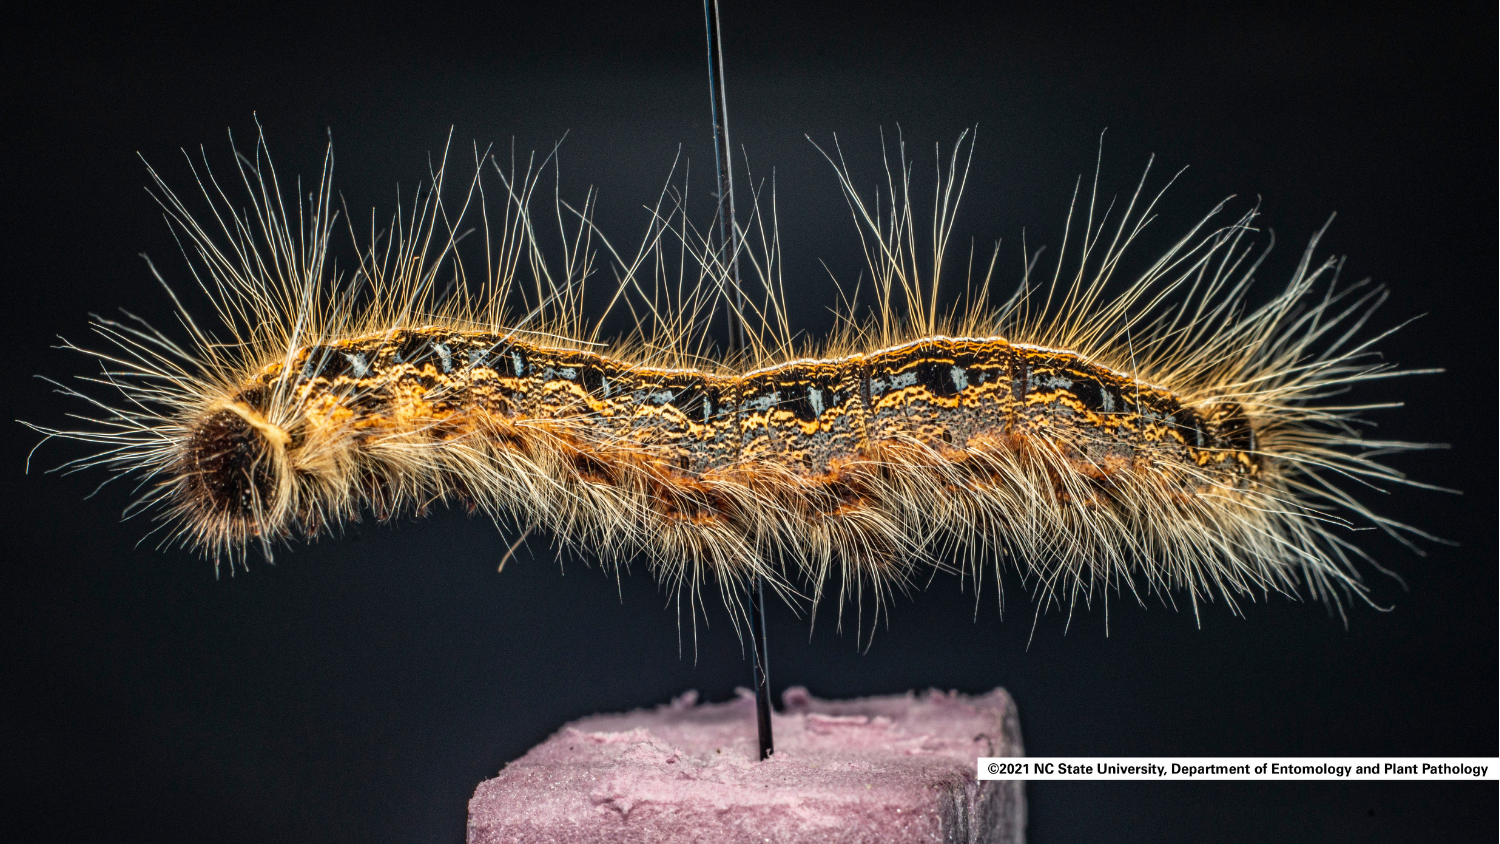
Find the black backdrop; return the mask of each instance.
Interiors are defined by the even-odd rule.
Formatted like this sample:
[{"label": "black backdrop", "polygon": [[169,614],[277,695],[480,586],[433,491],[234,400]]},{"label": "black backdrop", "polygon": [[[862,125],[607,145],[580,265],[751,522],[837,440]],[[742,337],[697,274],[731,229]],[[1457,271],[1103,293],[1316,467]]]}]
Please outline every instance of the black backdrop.
[{"label": "black backdrop", "polygon": [[[1372,532],[1359,541],[1407,585],[1370,571],[1373,595],[1392,612],[1352,606],[1347,628],[1320,605],[1274,597],[1233,616],[1220,603],[1201,615],[1115,597],[1105,612],[1034,616],[1014,581],[1002,622],[990,591],[978,603],[950,577],[895,603],[867,652],[825,620],[813,631],[784,606],[770,611],[772,681],[836,698],[935,686],[977,693],[1002,684],[1018,699],[1028,750],[1039,755],[1495,755],[1496,637],[1495,373],[1496,171],[1494,8],[1252,7],[1219,12],[1065,6],[974,14],[906,4],[880,9],[854,3],[796,12],[730,2],[724,11],[733,133],[759,170],[777,174],[787,282],[801,329],[826,331],[833,292],[820,261],[844,281],[859,277],[859,247],[830,170],[802,135],[839,136],[865,185],[879,176],[879,129],[901,127],[929,180],[932,144],[977,123],[980,144],[955,243],[1005,238],[1000,278],[1014,280],[1023,226],[1030,244],[1056,244],[1075,177],[1091,174],[1103,129],[1106,187],[1125,190],[1154,152],[1162,175],[1190,166],[1164,205],[1161,236],[1182,230],[1221,196],[1263,197],[1263,224],[1281,238],[1263,278],[1285,279],[1310,233],[1337,211],[1325,248],[1348,257],[1346,278],[1374,277],[1392,290],[1380,324],[1427,314],[1381,346],[1393,362],[1448,371],[1382,386],[1408,406],[1378,415],[1380,437],[1451,443],[1452,449],[1397,459],[1416,479],[1464,490],[1462,497],[1404,488],[1367,496],[1380,510],[1462,543],[1419,558]],[[8,562],[0,595],[0,763],[10,775],[3,826],[33,840],[461,841],[466,801],[475,785],[573,717],[658,703],[689,687],[723,700],[750,672],[721,610],[694,643],[644,570],[616,582],[577,558],[558,562],[541,536],[499,575],[494,564],[514,536],[454,512],[294,548],[229,579],[190,554],[137,545],[147,526],[118,520],[130,490],[118,484],[84,500],[102,476],[21,475],[34,435],[15,424],[3,441]],[[51,424],[76,407],[30,376],[85,374],[85,361],[49,348],[56,334],[83,339],[87,313],[125,307],[165,322],[167,305],[136,253],[147,252],[179,286],[188,280],[175,247],[146,193],[138,150],[180,188],[191,188],[178,148],[206,145],[212,161],[228,166],[227,127],[248,142],[258,113],[283,175],[314,175],[329,130],[337,149],[337,187],[353,209],[392,208],[398,181],[407,196],[447,137],[543,150],[563,135],[564,195],[600,186],[600,225],[624,240],[637,233],[680,144],[702,187],[711,171],[700,8],[689,2],[591,10],[460,6],[392,15],[364,8],[102,13],[83,7],[6,21],[5,221],[6,413]],[[1496,785],[1485,784],[1032,784],[1031,840],[1496,840]],[[54,444],[32,462],[46,468],[83,452]]]}]

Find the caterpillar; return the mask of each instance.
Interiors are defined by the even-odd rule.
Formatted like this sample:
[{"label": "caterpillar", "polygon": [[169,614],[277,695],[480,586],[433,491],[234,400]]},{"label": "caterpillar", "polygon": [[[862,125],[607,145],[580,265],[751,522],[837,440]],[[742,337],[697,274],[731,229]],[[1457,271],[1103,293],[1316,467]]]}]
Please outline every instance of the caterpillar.
[{"label": "caterpillar", "polygon": [[[197,213],[148,165],[156,197],[218,322],[205,328],[164,280],[188,339],[180,341],[140,320],[94,319],[107,350],[63,344],[101,360],[108,398],[61,386],[97,409],[85,428],[34,427],[44,434],[102,446],[66,469],[100,467],[143,483],[136,509],[154,511],[171,541],[242,566],[248,549],[319,536],[371,512],[381,520],[452,504],[550,533],[608,566],[644,555],[657,575],[695,603],[710,583],[736,608],[744,579],[758,575],[788,600],[883,595],[936,566],[975,578],[1013,564],[1047,601],[1088,602],[1101,589],[1186,596],[1191,603],[1305,591],[1342,609],[1342,595],[1366,596],[1358,561],[1375,562],[1342,532],[1363,520],[1406,543],[1423,532],[1368,510],[1344,484],[1413,483],[1378,458],[1421,445],[1363,438],[1355,427],[1362,411],[1392,406],[1335,400],[1352,386],[1405,373],[1373,353],[1384,332],[1365,330],[1385,293],[1368,283],[1339,285],[1336,259],[1315,260],[1315,235],[1285,287],[1254,307],[1250,289],[1266,252],[1253,242],[1255,208],[1222,225],[1218,206],[1137,275],[1117,282],[1128,249],[1152,219],[1161,194],[1145,193],[1150,166],[1118,212],[1093,191],[1069,216],[1052,278],[1040,278],[1030,256],[1013,296],[991,299],[998,243],[979,284],[946,311],[938,305],[943,262],[974,149],[965,132],[938,177],[929,268],[920,260],[906,147],[874,198],[858,190],[840,152],[828,156],[863,244],[876,292],[872,317],[846,303],[836,335],[818,345],[794,343],[782,292],[775,222],[757,204],[743,234],[759,234],[760,251],[745,250],[764,294],[736,314],[725,259],[689,220],[684,194],[664,189],[637,253],[628,256],[594,228],[589,210],[554,201],[561,245],[549,255],[530,207],[549,161],[507,168],[475,148],[475,174],[456,209],[443,200],[448,151],[409,207],[355,242],[357,265],[341,273],[330,253],[335,222],[331,146],[315,191],[287,203],[262,135],[234,169],[248,205],[240,211],[206,159],[191,166],[206,207]],[[752,325],[750,347],[737,357],[716,353],[709,326],[725,312]],[[599,254],[609,256],[617,283],[600,317],[585,317],[586,281],[599,273]],[[602,340],[606,315],[624,305],[636,318],[624,339]],[[503,213],[493,216],[483,173],[500,177]],[[459,244],[474,232],[483,242],[484,273]]]}]

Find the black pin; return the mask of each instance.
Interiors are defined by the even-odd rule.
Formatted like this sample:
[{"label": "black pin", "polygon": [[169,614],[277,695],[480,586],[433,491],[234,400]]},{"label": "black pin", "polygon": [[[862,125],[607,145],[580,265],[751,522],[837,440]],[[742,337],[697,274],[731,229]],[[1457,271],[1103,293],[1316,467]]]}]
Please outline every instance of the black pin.
[{"label": "black pin", "polygon": [[[741,354],[746,346],[744,296],[738,264],[739,241],[733,195],[732,156],[729,137],[718,0],[705,0],[705,19],[719,206],[718,216],[719,246],[726,261],[733,287],[732,298],[734,306],[729,314],[729,350],[731,357]],[[774,751],[764,612],[764,579],[757,573],[750,588],[748,622],[754,660],[753,672],[760,760],[768,758]]]}]

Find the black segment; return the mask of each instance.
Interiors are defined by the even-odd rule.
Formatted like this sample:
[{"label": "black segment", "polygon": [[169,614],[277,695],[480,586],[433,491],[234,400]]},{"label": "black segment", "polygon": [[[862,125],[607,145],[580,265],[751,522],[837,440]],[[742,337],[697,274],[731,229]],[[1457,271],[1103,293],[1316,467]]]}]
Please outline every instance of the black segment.
[{"label": "black segment", "polygon": [[512,354],[512,347],[502,342],[497,342],[480,350],[479,356],[474,365],[492,370],[501,377],[513,377],[517,375]]},{"label": "black segment", "polygon": [[1106,399],[1107,388],[1099,382],[1092,379],[1075,376],[1071,391],[1088,412],[1101,413],[1111,410],[1115,403]]},{"label": "black segment", "polygon": [[1256,447],[1254,432],[1249,419],[1245,413],[1242,405],[1236,402],[1229,402],[1218,405],[1211,414],[1216,430],[1216,437],[1219,447],[1240,452],[1253,452]]},{"label": "black segment", "polygon": [[792,413],[797,419],[803,422],[809,422],[816,421],[820,414],[817,413],[809,393],[809,386],[805,383],[784,384],[780,389],[781,397],[778,408]]},{"label": "black segment", "polygon": [[687,418],[696,422],[701,422],[712,416],[716,410],[717,401],[709,394],[705,383],[700,380],[683,384],[670,385],[673,395],[669,403],[683,413]]},{"label": "black segment", "polygon": [[[788,381],[778,384],[780,398],[777,406],[781,410],[792,413],[800,422],[815,422],[831,408],[841,407],[849,401],[849,395],[836,389],[837,378],[829,376],[825,370],[814,377],[806,377],[800,373],[792,374]],[[869,393],[868,372],[862,374],[862,392]]]},{"label": "black segment", "polygon": [[758,410],[760,401],[764,397],[778,392],[778,386],[762,381],[755,384],[753,388],[744,390],[740,396],[740,405],[748,411]]},{"label": "black segment", "polygon": [[951,361],[924,361],[915,365],[912,370],[916,375],[918,384],[926,389],[929,393],[938,398],[947,398],[957,395],[961,392],[954,380],[954,365]]},{"label": "black segment", "polygon": [[1194,410],[1190,408],[1177,408],[1173,414],[1175,418],[1173,424],[1175,428],[1188,444],[1196,448],[1203,448],[1207,443],[1207,439],[1204,434],[1202,417]]},{"label": "black segment", "polygon": [[732,410],[734,392],[727,392],[716,384],[706,379],[697,379],[669,385],[677,391],[671,403],[682,411],[684,415],[696,422],[702,423],[709,422]]},{"label": "black segment", "polygon": [[354,368],[348,353],[329,346],[314,346],[309,348],[303,371],[303,377],[310,380],[321,377],[331,380],[341,377],[354,376]]},{"label": "black segment", "polygon": [[588,394],[603,398],[603,388],[605,377],[605,370],[597,365],[589,363],[578,366],[578,382]]},{"label": "black segment", "polygon": [[415,333],[407,333],[404,337],[399,339],[395,346],[395,360],[399,363],[415,364],[420,360],[432,354],[431,344],[425,336]]}]

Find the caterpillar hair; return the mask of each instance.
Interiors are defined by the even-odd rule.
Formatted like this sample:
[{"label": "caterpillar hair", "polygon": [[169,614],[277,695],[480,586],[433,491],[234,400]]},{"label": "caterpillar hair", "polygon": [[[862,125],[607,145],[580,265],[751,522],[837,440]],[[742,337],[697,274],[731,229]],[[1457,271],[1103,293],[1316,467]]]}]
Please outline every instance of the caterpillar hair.
[{"label": "caterpillar hair", "polygon": [[[1371,283],[1339,284],[1337,260],[1317,258],[1315,234],[1284,288],[1257,300],[1249,294],[1266,251],[1253,241],[1255,208],[1229,220],[1221,203],[1143,269],[1128,270],[1126,255],[1153,217],[1161,192],[1148,192],[1146,176],[1117,202],[1092,185],[1077,192],[1052,267],[1026,255],[1014,293],[993,296],[999,251],[969,263],[967,291],[956,305],[939,304],[953,226],[973,152],[966,132],[939,171],[930,232],[917,222],[905,145],[876,192],[859,190],[835,142],[828,155],[862,242],[874,283],[870,310],[845,301],[838,330],[821,344],[795,343],[783,295],[773,193],[758,192],[741,257],[753,278],[742,298],[676,188],[661,192],[639,248],[622,250],[593,227],[591,198],[536,217],[531,206],[554,159],[507,167],[475,148],[476,173],[454,202],[444,200],[448,153],[387,226],[348,227],[357,260],[341,270],[330,253],[336,227],[331,148],[312,194],[287,196],[260,136],[227,177],[189,158],[204,205],[196,211],[153,170],[154,191],[213,317],[204,320],[165,282],[181,326],[167,333],[133,317],[93,320],[102,347],[64,345],[102,361],[102,373],[61,391],[94,408],[76,428],[33,426],[43,433],[98,446],[66,469],[102,468],[141,484],[134,510],[154,511],[166,538],[235,568],[248,551],[333,531],[368,512],[383,520],[454,504],[551,535],[608,566],[645,556],[657,576],[696,606],[705,588],[718,588],[733,611],[751,575],[791,600],[889,595],[938,567],[981,581],[1013,564],[1045,605],[1087,603],[1110,590],[1228,604],[1274,592],[1310,594],[1340,609],[1346,596],[1366,597],[1359,561],[1379,568],[1348,532],[1370,524],[1406,543],[1422,532],[1370,511],[1355,494],[1363,488],[1411,482],[1381,459],[1420,445],[1363,438],[1360,415],[1396,405],[1343,399],[1353,386],[1410,373],[1380,359],[1374,346],[1392,331],[1368,328],[1384,293]],[[734,357],[716,352],[710,326],[745,300],[749,346]],[[586,316],[586,282],[610,269],[615,278],[605,306]],[[631,313],[635,328],[612,340],[603,327],[611,313]],[[543,224],[560,232],[560,246],[543,248]]]}]

